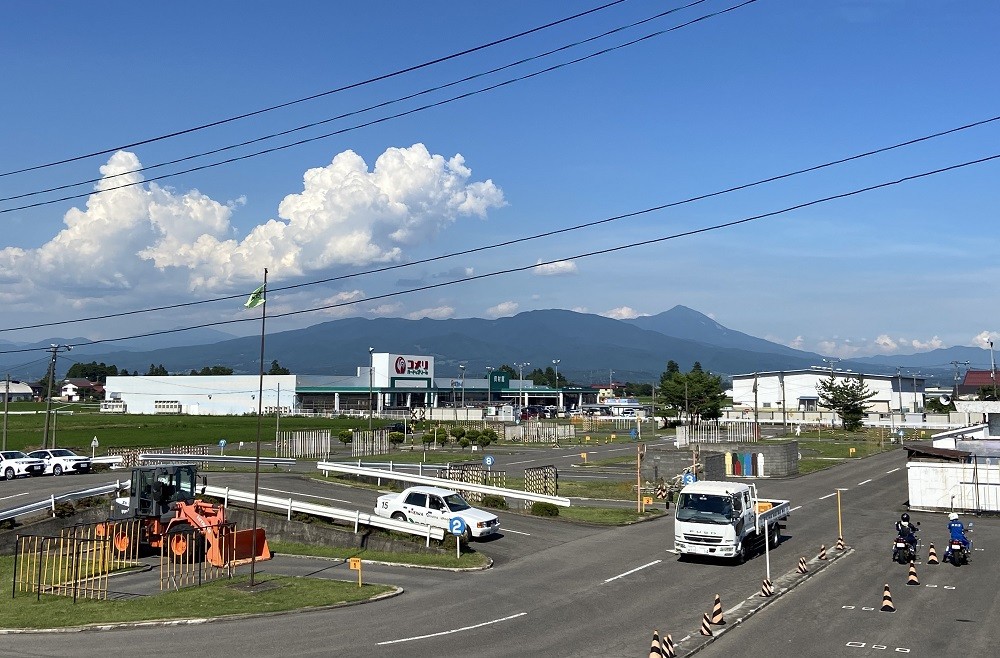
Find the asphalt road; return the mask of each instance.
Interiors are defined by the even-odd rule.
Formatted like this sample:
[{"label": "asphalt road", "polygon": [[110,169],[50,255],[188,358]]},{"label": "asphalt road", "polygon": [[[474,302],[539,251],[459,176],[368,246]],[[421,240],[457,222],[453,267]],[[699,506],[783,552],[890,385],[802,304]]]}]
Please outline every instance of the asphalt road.
[{"label": "asphalt road", "polygon": [[[907,567],[889,562],[894,523],[906,500],[905,454],[895,451],[797,479],[759,482],[761,496],[791,499],[793,514],[780,546],[770,553],[771,579],[781,587],[796,586],[738,625],[735,621],[760,603],[760,583],[766,574],[766,560],[760,555],[741,566],[710,561],[678,561],[672,550],[671,516],[623,528],[601,528],[501,512],[503,536],[475,546],[496,560],[493,569],[467,573],[366,565],[365,580],[403,586],[402,596],[361,606],[173,628],[153,627],[68,634],[7,636],[3,639],[4,651],[29,656],[106,656],[109,647],[138,646],[147,655],[227,652],[250,647],[256,655],[327,655],[335,652],[371,656],[426,654],[457,656],[487,652],[492,656],[647,656],[653,628],[672,634],[682,656],[704,644],[698,631],[703,613],[711,611],[714,594],[720,594],[728,622],[722,635],[702,650],[703,655],[732,655],[756,648],[767,655],[783,648],[801,656],[864,655],[901,648],[920,655],[942,655],[955,645],[969,655],[990,655],[981,623],[997,613],[997,576],[990,571],[989,548],[1000,533],[1000,523],[988,520],[976,522],[974,564],[964,567],[917,565],[921,586],[906,587]],[[377,494],[282,473],[266,473],[261,487],[277,495],[311,496],[369,509]],[[261,564],[261,573],[296,573],[350,580],[354,575],[341,563],[287,558]],[[831,554],[838,535],[836,488],[842,488],[843,535],[851,550],[825,565],[813,560],[823,543]],[[943,553],[946,521],[939,515],[913,515],[922,522],[923,557],[929,540]],[[0,507],[22,486],[36,494],[69,478],[50,478],[28,482],[0,483]],[[246,487],[246,474],[215,474],[211,483]],[[890,583],[897,613],[880,613],[883,583]],[[794,574],[800,556],[811,562],[808,577]],[[72,486],[86,480],[107,481],[104,476],[73,477]]]}]

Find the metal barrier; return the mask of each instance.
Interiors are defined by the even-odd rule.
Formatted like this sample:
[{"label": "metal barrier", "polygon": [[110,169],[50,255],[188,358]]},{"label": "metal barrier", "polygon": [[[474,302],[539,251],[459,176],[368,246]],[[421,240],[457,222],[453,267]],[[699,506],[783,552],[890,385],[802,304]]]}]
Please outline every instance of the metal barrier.
[{"label": "metal barrier", "polygon": [[206,560],[206,544],[204,534],[196,528],[189,526],[172,530],[164,536],[160,549],[159,562],[159,583],[160,591],[198,585],[223,577],[231,578],[234,572],[233,559],[235,552],[234,542],[226,540],[235,532],[235,523],[229,522],[219,527],[225,567],[216,567]]},{"label": "metal barrier", "polygon": [[0,521],[16,518],[22,516],[39,512],[49,509],[54,513],[57,503],[71,501],[101,495],[110,494],[128,486],[128,481],[117,481],[113,483],[79,491],[56,495],[51,495],[48,499],[0,511]]}]

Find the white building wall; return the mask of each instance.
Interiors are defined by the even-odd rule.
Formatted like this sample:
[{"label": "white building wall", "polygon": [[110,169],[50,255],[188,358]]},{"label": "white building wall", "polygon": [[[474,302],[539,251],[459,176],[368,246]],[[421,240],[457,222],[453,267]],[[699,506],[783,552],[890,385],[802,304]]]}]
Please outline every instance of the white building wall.
[{"label": "white building wall", "polygon": [[[258,410],[257,394],[261,379],[256,375],[230,375],[226,376],[122,376],[108,377],[105,386],[107,400],[122,400],[130,414],[146,414],[163,413],[176,402],[179,413],[205,415],[229,415],[256,414]],[[263,407],[265,411],[279,406],[288,411],[292,411],[295,403],[296,375],[265,375],[263,379]]]},{"label": "white building wall", "polygon": [[907,464],[909,504],[912,510],[972,512],[977,511],[1000,511],[1000,464],[968,464],[912,461]]},{"label": "white building wall", "polygon": [[[753,388],[756,379],[757,390],[756,397],[757,409],[782,409],[782,378],[784,382],[784,409],[799,411],[804,405],[802,398],[818,398],[818,383],[830,377],[829,371],[817,370],[795,371],[782,374],[769,372],[756,375],[750,374],[736,375],[733,379],[733,392],[734,406],[754,408],[755,396]],[[869,389],[875,393],[869,404],[869,411],[886,413],[891,410],[900,410],[900,396],[894,389],[892,377],[876,375],[863,375],[864,380]],[[838,380],[845,378],[857,378],[857,373],[834,372],[834,376]],[[909,408],[912,404],[912,393],[904,393],[903,406]],[[919,406],[923,406],[922,394],[918,390],[917,399]]]}]

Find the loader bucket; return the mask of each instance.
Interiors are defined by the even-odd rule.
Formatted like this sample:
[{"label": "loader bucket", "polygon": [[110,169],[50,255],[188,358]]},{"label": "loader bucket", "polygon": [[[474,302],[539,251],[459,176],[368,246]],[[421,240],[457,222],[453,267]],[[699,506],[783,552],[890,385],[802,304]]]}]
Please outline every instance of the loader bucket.
[{"label": "loader bucket", "polygon": [[259,560],[268,560],[272,557],[263,528],[240,530],[233,530],[229,528],[221,528],[219,536],[209,538],[206,558],[209,563],[217,567],[232,566],[248,563],[255,558]]}]

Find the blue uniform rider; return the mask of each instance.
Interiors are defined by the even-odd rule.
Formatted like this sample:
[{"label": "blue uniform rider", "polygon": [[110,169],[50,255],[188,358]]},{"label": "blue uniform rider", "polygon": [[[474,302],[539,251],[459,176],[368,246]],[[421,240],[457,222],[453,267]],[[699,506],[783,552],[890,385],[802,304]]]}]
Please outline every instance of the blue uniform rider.
[{"label": "blue uniform rider", "polygon": [[[954,541],[959,541],[967,551],[971,549],[971,542],[965,535],[965,528],[963,524],[959,519],[959,515],[955,512],[949,513],[949,520],[948,527],[950,535],[950,539]],[[949,547],[945,554],[945,560],[949,559],[951,552],[951,543],[949,540]]]}]

